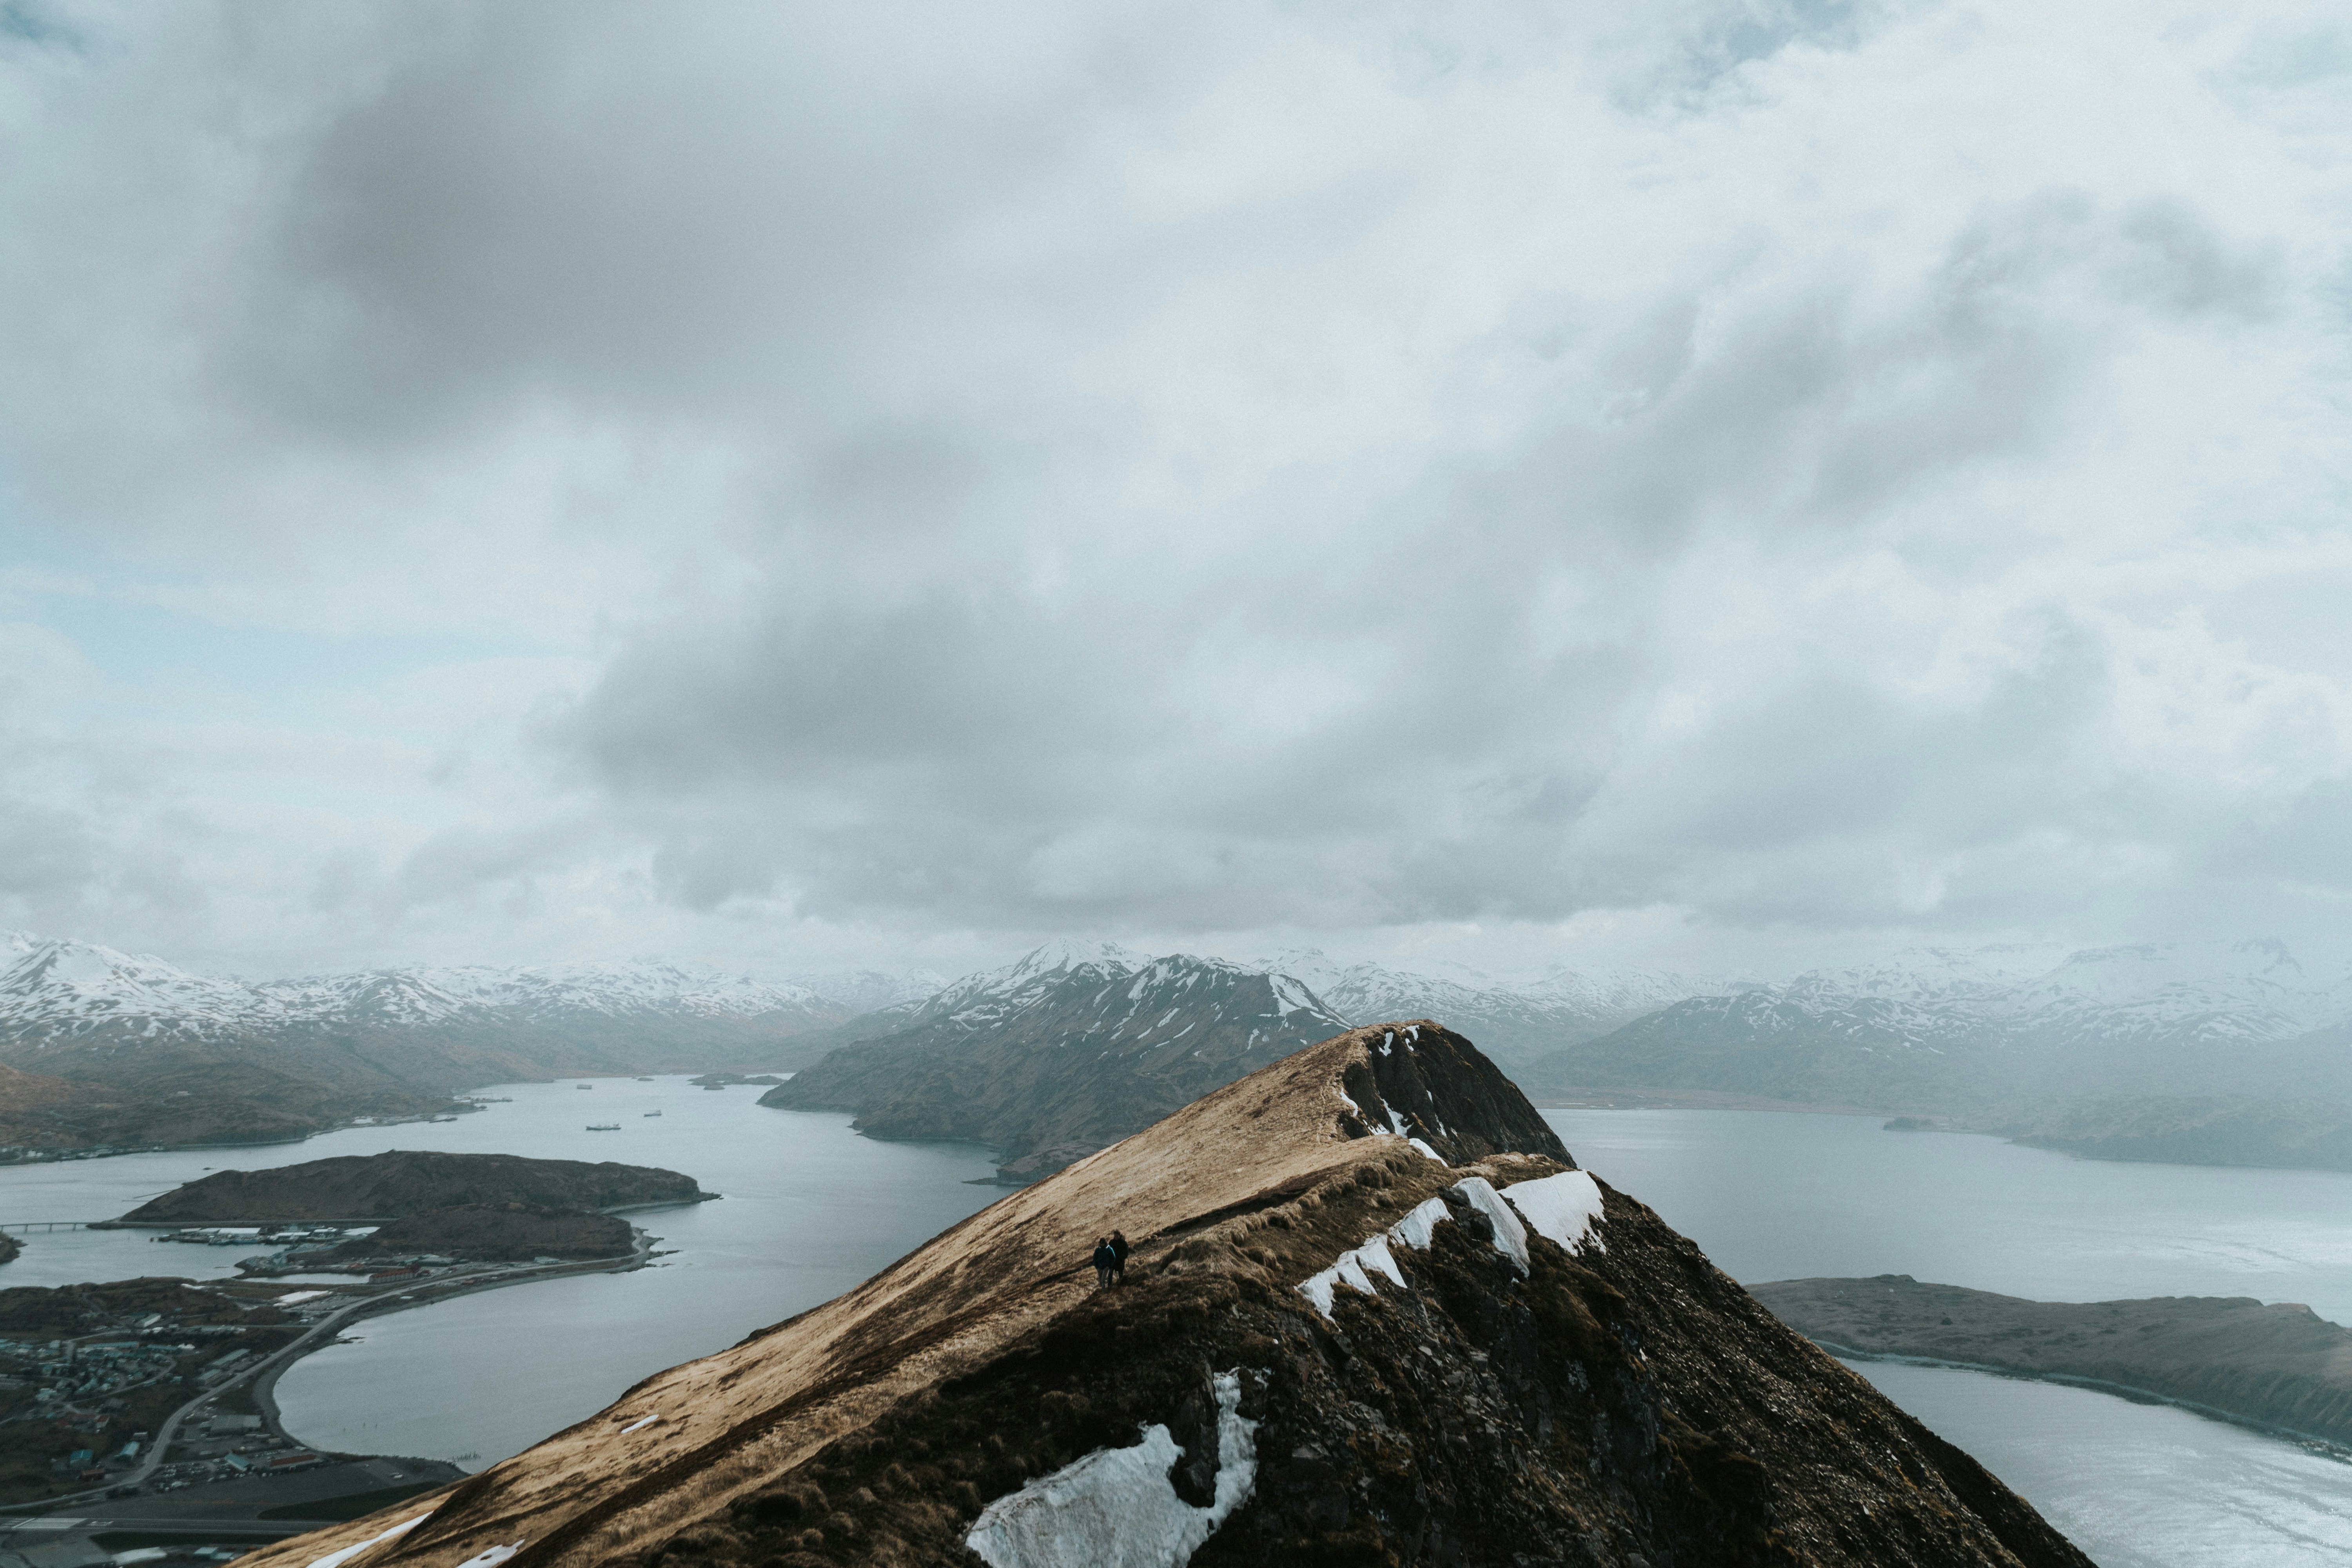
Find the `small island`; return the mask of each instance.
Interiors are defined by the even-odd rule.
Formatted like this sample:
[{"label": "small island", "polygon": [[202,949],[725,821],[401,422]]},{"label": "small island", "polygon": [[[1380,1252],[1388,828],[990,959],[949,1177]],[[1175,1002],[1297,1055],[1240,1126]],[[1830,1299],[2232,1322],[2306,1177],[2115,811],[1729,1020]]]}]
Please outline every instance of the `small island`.
[{"label": "small island", "polygon": [[506,1155],[393,1151],[371,1156],[346,1156],[255,1171],[222,1171],[188,1183],[140,1206],[116,1222],[126,1226],[162,1226],[382,1223],[429,1211],[470,1205],[520,1204],[550,1209],[602,1211],[706,1201],[715,1196],[680,1173],[659,1168]]},{"label": "small island", "polygon": [[1920,1359],[2010,1373],[2087,1384],[2130,1395],[2152,1396],[2291,1434],[2352,1445],[2352,1331],[2318,1318],[2306,1305],[2262,1303],[2250,1298],[2174,1297],[2080,1303],[2041,1302],[1887,1274],[1868,1279],[1813,1279],[1752,1285],[1749,1292],[1785,1322],[1835,1354]]}]

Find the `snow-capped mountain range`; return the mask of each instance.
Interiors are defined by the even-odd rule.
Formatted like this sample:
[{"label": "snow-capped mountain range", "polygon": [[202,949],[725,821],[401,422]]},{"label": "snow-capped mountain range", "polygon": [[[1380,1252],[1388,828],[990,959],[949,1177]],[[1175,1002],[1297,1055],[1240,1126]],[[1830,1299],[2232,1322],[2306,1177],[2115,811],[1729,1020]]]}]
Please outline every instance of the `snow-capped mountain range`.
[{"label": "snow-capped mountain range", "polygon": [[[1552,1057],[1639,1026],[1612,1047],[1617,1055],[1674,1053],[1677,1038],[1705,1037],[1717,1050],[1738,1040],[1844,1039],[1874,1049],[2005,1045],[2065,1053],[2145,1045],[2212,1046],[2291,1041],[2352,1020],[2352,965],[2263,941],[2087,948],[2023,945],[1919,948],[1844,969],[1811,971],[1780,984],[1642,969],[1588,973],[1558,968],[1531,979],[1504,980],[1456,964],[1339,963],[1316,949],[1291,949],[1249,963],[1182,957],[1185,976],[1265,974],[1283,1013],[1342,1026],[1425,1016],[1463,1032],[1506,1064],[1547,1076]],[[923,1027],[969,1034],[999,1028],[1064,988],[1075,972],[1155,994],[1180,963],[1093,941],[1050,942],[1010,964],[949,981],[928,972],[843,971],[779,981],[657,959],[528,966],[411,966],[262,982],[201,975],[163,960],[89,942],[0,933],[0,1045],[25,1066],[28,1050],[71,1043],[205,1042],[338,1031],[439,1032],[477,1041],[565,1029],[611,1040],[640,1028],[677,1036],[698,1026],[805,1041],[811,1051]]]},{"label": "snow-capped mountain range", "polygon": [[1890,1026],[1911,1029],[1922,1039],[1991,1033],[2059,1046],[2105,1041],[2182,1044],[2292,1039],[2352,1016],[2352,970],[2340,963],[2305,964],[2281,942],[2266,940],[2135,945],[2081,950],[2021,946],[1914,949],[1871,965],[1801,974],[1784,984],[1756,987],[1757,999],[1771,1002],[1791,1018],[1830,1017],[1868,1004]]},{"label": "snow-capped mountain range", "polygon": [[11,932],[0,951],[0,1041],[20,1046],[96,1038],[199,1042],[333,1029],[560,1027],[589,1023],[621,1024],[649,1019],[759,1021],[783,1028],[814,1028],[839,1022],[859,1009],[803,984],[764,980],[663,961],[575,963],[506,969],[470,965],[393,968],[297,979],[250,982],[196,974],[154,956],[128,954],[102,945]]},{"label": "snow-capped mountain range", "polygon": [[2061,1112],[2080,1119],[2085,1107],[2165,1099],[2175,1119],[2208,1105],[2294,1107],[2298,1119],[2336,1105],[2352,1118],[2352,969],[2269,940],[2067,949],[2022,947],[1918,949],[1845,970],[1818,971],[1739,993],[1691,997],[1642,1016],[1604,1036],[1519,1064],[1520,1080],[1543,1094],[1690,1092],[1923,1113],[2030,1132]]},{"label": "snow-capped mountain range", "polygon": [[1104,941],[1058,940],[1043,944],[1009,965],[967,975],[922,996],[908,998],[855,1019],[848,1031],[861,1038],[938,1025],[970,1032],[998,1027],[1062,991],[1074,976],[1103,983],[1125,982],[1131,1013],[1171,978],[1186,988],[1213,974],[1268,975],[1277,1012],[1319,1017],[1332,1016],[1307,986],[1296,977],[1224,960],[1180,955],[1154,958]]},{"label": "snow-capped mountain range", "polygon": [[1720,977],[1634,969],[1591,973],[1556,966],[1532,980],[1507,981],[1451,962],[1408,969],[1363,962],[1341,966],[1318,949],[1288,949],[1262,960],[1255,966],[1297,978],[1351,1026],[1416,1017],[1430,1017],[1469,1037],[1484,1051],[1505,1064],[1601,1036],[1635,1018],[1695,995],[1741,988],[1742,983]]}]

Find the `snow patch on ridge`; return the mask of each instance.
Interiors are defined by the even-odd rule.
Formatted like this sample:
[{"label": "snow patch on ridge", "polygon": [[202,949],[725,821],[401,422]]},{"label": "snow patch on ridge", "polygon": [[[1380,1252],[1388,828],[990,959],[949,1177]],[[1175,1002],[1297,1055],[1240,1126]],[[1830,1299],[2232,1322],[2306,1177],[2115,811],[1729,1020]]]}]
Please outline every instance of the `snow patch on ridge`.
[{"label": "snow patch on ridge", "polygon": [[1442,1199],[1433,1197],[1421,1204],[1388,1229],[1386,1235],[1415,1249],[1425,1250],[1432,1245],[1436,1224],[1450,1219],[1450,1213]]},{"label": "snow patch on ridge", "polygon": [[1593,1176],[1585,1171],[1572,1171],[1512,1185],[1503,1194],[1536,1232],[1574,1254],[1589,1244],[1597,1250],[1606,1249],[1601,1239],[1591,1235],[1591,1226],[1603,1217],[1602,1194]]},{"label": "snow patch on ridge", "polygon": [[1454,1190],[1463,1194],[1481,1213],[1486,1214],[1493,1224],[1493,1246],[1511,1260],[1523,1277],[1531,1271],[1531,1262],[1526,1243],[1526,1232],[1517,1215],[1490,1184],[1481,1177],[1469,1177],[1455,1184]]},{"label": "snow patch on ridge", "polygon": [[[1332,1319],[1337,1288],[1341,1285],[1366,1295],[1376,1294],[1370,1271],[1379,1271],[1401,1288],[1407,1285],[1389,1247],[1391,1241],[1420,1251],[1431,1247],[1436,1226],[1453,1217],[1444,1199],[1433,1197],[1421,1203],[1406,1215],[1295,1287],[1327,1321]],[[1492,1221],[1495,1248],[1511,1259],[1522,1276],[1530,1271],[1525,1232],[1519,1219],[1486,1180],[1470,1176],[1453,1187]]]},{"label": "snow patch on ridge", "polygon": [[1184,1453],[1163,1423],[1149,1426],[1136,1447],[1097,1451],[988,1505],[967,1537],[966,1545],[992,1568],[1179,1568],[1252,1493],[1257,1468],[1254,1436],[1257,1424],[1240,1415],[1239,1370],[1214,1376],[1219,1465],[1213,1502],[1203,1509],[1186,1504],[1168,1479],[1169,1470]]},{"label": "snow patch on ridge", "polygon": [[327,1554],[311,1562],[307,1568],[337,1568],[371,1547],[408,1531],[431,1517],[431,1510],[401,1522],[367,1540]]}]

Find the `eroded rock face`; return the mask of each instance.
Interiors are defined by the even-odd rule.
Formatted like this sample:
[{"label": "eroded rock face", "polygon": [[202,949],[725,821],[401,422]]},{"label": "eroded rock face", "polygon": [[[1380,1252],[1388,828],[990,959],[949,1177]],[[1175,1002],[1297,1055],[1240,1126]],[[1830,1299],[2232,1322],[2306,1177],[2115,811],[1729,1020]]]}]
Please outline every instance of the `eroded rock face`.
[{"label": "eroded rock face", "polygon": [[1385,1131],[1417,1140],[1450,1163],[1468,1164],[1495,1152],[1541,1152],[1571,1168],[1574,1163],[1568,1151],[1520,1090],[1467,1041],[1426,1019],[1367,1029],[1365,1059],[1343,1073],[1343,1086],[1360,1109],[1341,1123],[1351,1137]]},{"label": "eroded rock face", "polygon": [[[520,1546],[512,1563],[737,1564],[956,1563],[1031,1568],[1118,1562],[1214,1564],[2043,1564],[2082,1568],[2087,1562],[2000,1484],[1770,1316],[1644,1207],[1584,1173],[1467,1043],[1427,1023],[1352,1031],[1224,1089],[1150,1130],[1000,1202],[838,1301],[633,1389],[608,1412],[457,1488],[420,1527],[349,1561],[455,1568],[493,1547]],[[256,1561],[300,1568],[399,1521],[388,1515],[279,1546]],[[1096,1290],[1085,1246],[1114,1222],[1140,1240],[1125,1286]]]}]

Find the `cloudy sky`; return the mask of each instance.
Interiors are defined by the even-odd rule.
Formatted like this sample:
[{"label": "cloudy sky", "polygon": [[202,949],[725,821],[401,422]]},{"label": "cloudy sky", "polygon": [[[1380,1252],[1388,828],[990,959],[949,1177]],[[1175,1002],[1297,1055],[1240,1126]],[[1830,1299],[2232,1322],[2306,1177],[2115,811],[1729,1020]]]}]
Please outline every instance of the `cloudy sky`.
[{"label": "cloudy sky", "polygon": [[259,973],[377,962],[677,954],[758,966],[981,963],[1055,932],[1232,952],[1307,939],[1348,954],[1766,967],[1915,941],[2138,939],[2336,931],[2352,890],[2352,33],[2340,5],[2204,0],[1149,5],[87,5],[8,0],[0,40],[0,922]]}]

